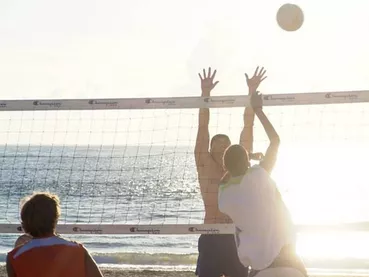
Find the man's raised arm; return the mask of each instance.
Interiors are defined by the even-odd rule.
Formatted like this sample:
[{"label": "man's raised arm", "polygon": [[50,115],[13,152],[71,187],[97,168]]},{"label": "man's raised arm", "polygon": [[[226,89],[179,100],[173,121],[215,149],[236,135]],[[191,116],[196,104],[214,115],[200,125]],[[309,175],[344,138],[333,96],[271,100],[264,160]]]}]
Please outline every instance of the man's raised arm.
[{"label": "man's raised arm", "polygon": [[269,120],[265,114],[262,109],[262,96],[258,92],[251,95],[250,99],[251,105],[255,113],[259,119],[265,130],[270,141],[270,143],[263,160],[260,165],[268,172],[271,173],[276,161],[279,147],[280,143],[280,139],[277,133]]},{"label": "man's raised arm", "polygon": [[[254,120],[255,114],[252,108],[247,104],[244,111],[243,122],[244,120],[244,126],[240,136],[240,144],[247,150],[249,154],[253,154],[253,130]],[[259,67],[257,67],[253,75],[250,79],[247,73],[245,73],[246,80],[249,90],[249,96],[256,92],[260,84],[263,80],[267,78],[267,76],[264,76],[266,72],[263,67],[259,71]]]},{"label": "man's raised arm", "polygon": [[[209,108],[200,108],[199,115],[198,131],[197,136],[195,148],[195,159],[197,168],[198,168],[204,165],[204,162],[209,154],[209,144],[210,140],[209,129],[209,123],[210,115]],[[218,84],[218,81],[214,83],[214,78],[216,73],[216,69],[212,74],[210,67],[206,75],[206,71],[203,68],[203,75],[199,74],[201,82],[202,97],[210,97],[210,93],[213,88]]]}]

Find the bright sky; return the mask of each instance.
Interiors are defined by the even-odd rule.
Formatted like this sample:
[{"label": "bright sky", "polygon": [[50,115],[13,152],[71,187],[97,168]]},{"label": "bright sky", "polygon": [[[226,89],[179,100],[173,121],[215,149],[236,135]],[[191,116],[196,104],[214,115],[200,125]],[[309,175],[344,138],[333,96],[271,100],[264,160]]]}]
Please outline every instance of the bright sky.
[{"label": "bright sky", "polygon": [[294,33],[283,32],[276,24],[275,15],[283,0],[261,0],[257,1],[239,0],[216,1],[204,0],[175,1],[171,0],[140,0],[132,1],[110,0],[32,0],[1,0],[0,6],[0,90],[3,99],[20,98],[68,98],[170,96],[199,95],[198,71],[203,67],[212,66],[218,68],[220,83],[213,95],[244,93],[245,89],[243,72],[252,72],[255,66],[262,65],[268,69],[268,81],[260,88],[267,93],[280,93],[330,90],[369,89],[369,43],[367,34],[369,30],[368,3],[363,0],[340,1],[326,0],[307,0],[293,1],[302,7],[306,19],[302,29]]}]

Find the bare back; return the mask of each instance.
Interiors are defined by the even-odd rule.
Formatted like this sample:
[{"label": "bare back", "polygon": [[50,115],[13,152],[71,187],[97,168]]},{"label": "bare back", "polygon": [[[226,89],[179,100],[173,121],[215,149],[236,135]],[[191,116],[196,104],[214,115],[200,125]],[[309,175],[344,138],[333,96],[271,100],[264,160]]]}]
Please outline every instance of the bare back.
[{"label": "bare back", "polygon": [[204,204],[205,210],[205,217],[204,222],[205,224],[224,223],[232,223],[231,219],[226,215],[220,212],[218,208],[218,190],[220,181],[225,173],[225,172],[222,166],[214,161],[214,160],[209,153],[204,159],[202,164],[197,167],[198,174],[198,178],[200,186],[201,193]]}]

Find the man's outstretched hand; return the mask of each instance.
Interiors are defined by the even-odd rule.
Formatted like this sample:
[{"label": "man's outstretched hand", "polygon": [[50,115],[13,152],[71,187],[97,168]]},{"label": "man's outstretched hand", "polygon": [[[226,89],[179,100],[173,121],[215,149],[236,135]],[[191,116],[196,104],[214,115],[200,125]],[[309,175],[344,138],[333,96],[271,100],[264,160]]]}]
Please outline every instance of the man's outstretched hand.
[{"label": "man's outstretched hand", "polygon": [[247,73],[245,73],[245,75],[248,87],[249,87],[249,94],[255,93],[257,90],[261,82],[267,78],[267,76],[264,76],[266,72],[266,71],[263,66],[259,71],[259,67],[257,67],[255,71],[253,76],[250,79]]},{"label": "man's outstretched hand", "polygon": [[200,78],[201,82],[202,97],[203,96],[210,96],[210,93],[213,88],[220,82],[218,81],[214,82],[214,79],[217,71],[215,69],[213,73],[212,72],[210,66],[206,75],[206,72],[204,68],[203,71],[203,75],[199,74],[201,73],[198,74]]},{"label": "man's outstretched hand", "polygon": [[250,98],[250,102],[251,106],[254,110],[261,109],[262,109],[263,103],[262,95],[261,95],[259,91],[256,92],[251,94]]}]

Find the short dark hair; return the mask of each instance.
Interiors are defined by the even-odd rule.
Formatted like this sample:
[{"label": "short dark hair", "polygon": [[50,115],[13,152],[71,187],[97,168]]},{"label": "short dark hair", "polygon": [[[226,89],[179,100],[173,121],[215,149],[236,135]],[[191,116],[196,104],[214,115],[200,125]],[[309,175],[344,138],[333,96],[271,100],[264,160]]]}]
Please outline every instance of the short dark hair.
[{"label": "short dark hair", "polygon": [[240,145],[236,144],[237,145],[232,145],[226,149],[225,154],[224,152],[223,160],[225,168],[232,176],[239,176],[245,174],[246,171],[249,166],[249,160],[248,153],[244,147]]},{"label": "short dark hair", "polygon": [[21,214],[22,226],[25,232],[36,238],[46,236],[54,233],[56,228],[57,223],[61,213],[60,208],[60,202],[58,196],[54,194],[44,192],[42,193],[36,193],[26,198],[24,203],[21,209]]},{"label": "short dark hair", "polygon": [[230,142],[230,140],[228,136],[224,134],[216,134],[218,135],[214,135],[211,140],[210,145],[210,147],[212,147],[215,141],[219,139],[224,139]]}]

